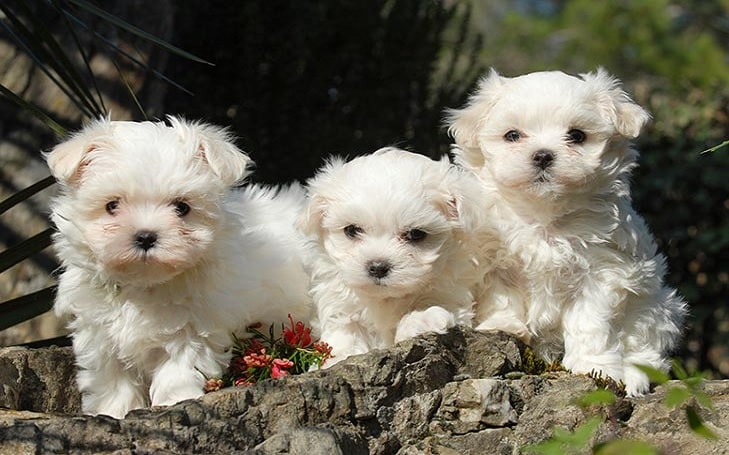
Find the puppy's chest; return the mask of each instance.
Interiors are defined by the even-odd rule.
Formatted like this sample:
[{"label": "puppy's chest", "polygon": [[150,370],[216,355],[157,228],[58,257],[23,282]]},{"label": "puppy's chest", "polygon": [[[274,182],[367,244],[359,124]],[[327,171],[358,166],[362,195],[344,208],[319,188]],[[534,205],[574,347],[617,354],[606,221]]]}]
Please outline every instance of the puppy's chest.
[{"label": "puppy's chest", "polygon": [[148,352],[158,348],[162,348],[171,341],[177,338],[185,337],[192,329],[190,325],[191,316],[185,309],[165,304],[143,304],[130,300],[120,301],[105,322],[109,337],[113,339],[118,347],[120,357],[131,357],[146,356]]},{"label": "puppy's chest", "polygon": [[526,228],[522,234],[516,237],[517,241],[512,243],[512,252],[518,256],[534,293],[552,295],[571,292],[580,287],[582,282],[590,271],[590,265],[587,259],[587,245],[581,241],[544,228]]}]

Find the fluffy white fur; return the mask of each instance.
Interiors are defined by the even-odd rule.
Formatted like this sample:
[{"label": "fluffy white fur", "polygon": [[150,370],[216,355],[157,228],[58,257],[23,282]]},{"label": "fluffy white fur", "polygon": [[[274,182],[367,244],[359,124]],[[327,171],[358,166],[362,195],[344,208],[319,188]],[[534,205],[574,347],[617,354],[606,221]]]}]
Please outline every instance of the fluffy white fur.
[{"label": "fluffy white fur", "polygon": [[442,333],[457,324],[471,325],[473,298],[470,290],[479,268],[469,251],[473,221],[467,207],[479,202],[472,192],[480,190],[479,185],[461,170],[450,165],[447,159],[435,161],[420,155],[393,148],[386,148],[347,162],[335,157],[308,182],[309,206],[303,223],[304,231],[315,238],[311,260],[312,294],[318,316],[322,339],[332,346],[335,357],[326,363],[327,367],[349,356],[389,346],[396,342],[427,332]]},{"label": "fluffy white fur", "polygon": [[169,404],[202,395],[205,376],[220,376],[230,357],[231,333],[255,322],[284,322],[289,311],[301,319],[309,317],[308,278],[299,259],[303,240],[294,225],[306,199],[303,188],[296,186],[279,190],[255,187],[238,190],[229,189],[249,175],[250,158],[234,146],[227,132],[216,127],[169,117],[169,123],[96,121],[47,154],[47,163],[60,185],[60,193],[52,205],[52,218],[58,230],[54,238],[56,251],[63,264],[55,307],[56,314],[69,316],[75,354],[79,369],[77,381],[82,394],[82,408],[85,413],[123,417],[130,409]]},{"label": "fluffy white fur", "polygon": [[506,249],[496,273],[490,274],[478,303],[476,322],[478,330],[500,329],[514,332],[533,344],[544,357],[550,360],[562,357],[563,366],[575,372],[600,372],[624,383],[630,396],[646,392],[650,381],[633,365],[642,364],[666,370],[666,356],[680,336],[686,309],[684,301],[662,283],[667,268],[643,219],[631,207],[629,176],[639,155],[630,145],[650,116],[621,90],[619,82],[601,69],[575,78],[560,72],[539,72],[512,78],[503,77],[492,71],[482,81],[464,109],[450,111],[449,130],[456,141],[455,160],[478,175],[486,192],[483,207],[497,222]]}]

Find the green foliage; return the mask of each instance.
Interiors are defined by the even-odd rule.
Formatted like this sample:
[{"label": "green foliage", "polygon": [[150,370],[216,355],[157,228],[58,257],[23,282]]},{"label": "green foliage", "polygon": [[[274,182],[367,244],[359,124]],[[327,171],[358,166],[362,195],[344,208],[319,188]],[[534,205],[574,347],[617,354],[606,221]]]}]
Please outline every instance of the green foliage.
[{"label": "green foliage", "polygon": [[712,153],[728,145],[729,145],[729,139],[725,141],[701,152],[701,154],[710,153]]},{"label": "green foliage", "polygon": [[[648,376],[651,382],[666,387],[664,404],[670,409],[684,406],[688,428],[697,435],[709,439],[718,438],[705,424],[699,413],[699,408],[714,409],[710,398],[701,388],[704,377],[699,373],[688,374],[679,361],[674,361],[672,370],[676,378],[680,380],[680,385],[669,384],[670,377],[667,373],[645,365],[635,365]],[[599,386],[596,390],[585,393],[576,402],[584,409],[596,409],[599,414],[591,417],[571,431],[556,426],[551,437],[539,443],[526,447],[525,451],[546,455],[552,455],[584,452],[594,438],[600,425],[606,420],[606,414],[601,409],[614,406],[620,399],[613,390]],[[595,444],[592,448],[592,452],[597,455],[656,455],[661,452],[649,443],[637,440],[616,439]]]},{"label": "green foliage", "polygon": [[537,444],[525,447],[525,451],[545,455],[562,455],[572,453],[576,453],[584,449],[588,444],[603,421],[602,416],[593,416],[582,424],[576,427],[572,432],[559,427],[554,428],[552,437],[544,441]]},{"label": "green foliage", "polygon": [[615,440],[604,443],[598,444],[593,447],[593,455],[660,455],[661,452],[656,448],[650,444],[643,441],[637,440],[623,439],[625,440]]}]

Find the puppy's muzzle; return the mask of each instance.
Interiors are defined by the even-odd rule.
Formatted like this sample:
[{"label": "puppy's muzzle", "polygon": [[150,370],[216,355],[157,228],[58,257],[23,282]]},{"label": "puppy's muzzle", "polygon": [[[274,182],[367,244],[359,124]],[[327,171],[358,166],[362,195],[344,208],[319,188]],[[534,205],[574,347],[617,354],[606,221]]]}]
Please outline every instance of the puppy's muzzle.
[{"label": "puppy's muzzle", "polygon": [[536,167],[542,170],[545,170],[550,167],[553,163],[554,159],[554,155],[552,151],[544,149],[540,149],[532,155],[532,159]]},{"label": "puppy's muzzle", "polygon": [[392,266],[389,262],[381,260],[374,260],[368,262],[366,266],[368,275],[373,278],[377,279],[381,279],[387,276],[391,270]]},{"label": "puppy's muzzle", "polygon": [[147,251],[154,247],[157,242],[158,238],[157,233],[150,231],[140,231],[135,234],[134,240],[134,244],[139,248],[145,251]]}]

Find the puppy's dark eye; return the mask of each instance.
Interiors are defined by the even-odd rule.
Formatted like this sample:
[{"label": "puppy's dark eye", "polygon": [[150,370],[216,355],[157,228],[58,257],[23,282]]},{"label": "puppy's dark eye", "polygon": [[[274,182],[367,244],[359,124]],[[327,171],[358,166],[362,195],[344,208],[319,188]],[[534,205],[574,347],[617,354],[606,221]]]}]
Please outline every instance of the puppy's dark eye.
[{"label": "puppy's dark eye", "polygon": [[173,202],[173,205],[176,213],[178,217],[183,217],[189,213],[191,209],[191,208],[188,203],[185,202],[180,200],[176,200],[178,201]]},{"label": "puppy's dark eye", "polygon": [[408,242],[413,243],[417,243],[425,239],[428,235],[425,231],[418,229],[410,229],[402,234],[401,238]]},{"label": "puppy's dark eye", "polygon": [[504,139],[508,142],[516,142],[520,140],[522,136],[520,132],[516,130],[510,130],[504,135]]},{"label": "puppy's dark eye", "polygon": [[116,215],[118,211],[119,207],[119,201],[117,200],[113,200],[106,203],[105,208],[106,212],[110,215]]},{"label": "puppy's dark eye", "polygon": [[364,232],[363,229],[358,226],[354,225],[347,225],[343,230],[344,233],[348,238],[353,239],[357,238],[360,234]]},{"label": "puppy's dark eye", "polygon": [[583,143],[586,139],[586,134],[582,131],[578,129],[570,129],[567,134],[567,139],[569,143],[575,144],[579,144]]}]

